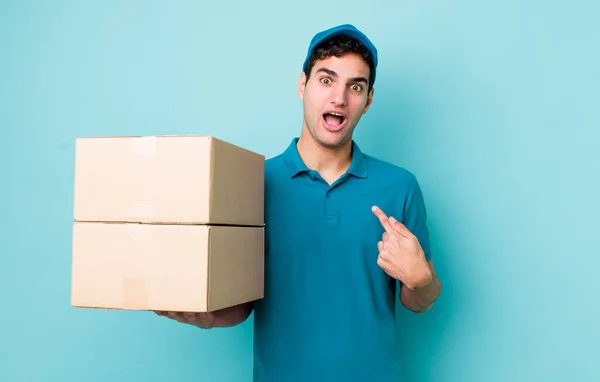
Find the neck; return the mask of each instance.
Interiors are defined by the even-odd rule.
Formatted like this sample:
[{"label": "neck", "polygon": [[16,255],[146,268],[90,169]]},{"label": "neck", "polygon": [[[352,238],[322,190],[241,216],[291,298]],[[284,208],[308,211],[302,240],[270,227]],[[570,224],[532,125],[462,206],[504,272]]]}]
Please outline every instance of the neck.
[{"label": "neck", "polygon": [[304,128],[297,144],[297,148],[300,156],[307,167],[318,172],[324,179],[336,179],[348,170],[352,160],[352,140],[349,139],[339,147],[326,147],[318,143]]}]

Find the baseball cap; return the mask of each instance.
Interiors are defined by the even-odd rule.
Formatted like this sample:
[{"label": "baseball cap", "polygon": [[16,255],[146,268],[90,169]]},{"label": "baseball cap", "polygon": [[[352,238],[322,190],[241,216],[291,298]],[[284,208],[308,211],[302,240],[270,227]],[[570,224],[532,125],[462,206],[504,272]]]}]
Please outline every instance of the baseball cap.
[{"label": "baseball cap", "polygon": [[339,35],[345,35],[355,39],[362,43],[368,50],[371,54],[374,68],[377,68],[378,60],[377,50],[375,47],[366,35],[351,24],[342,24],[320,32],[315,35],[311,40],[305,60],[302,69],[305,70],[312,52],[319,44],[332,37]]}]

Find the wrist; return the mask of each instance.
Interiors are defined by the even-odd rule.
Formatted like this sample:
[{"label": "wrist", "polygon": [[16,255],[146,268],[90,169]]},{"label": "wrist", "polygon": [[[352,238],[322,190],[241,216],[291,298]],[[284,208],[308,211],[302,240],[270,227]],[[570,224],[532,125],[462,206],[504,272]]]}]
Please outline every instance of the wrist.
[{"label": "wrist", "polygon": [[417,290],[425,288],[433,284],[434,280],[433,274],[429,268],[422,276],[410,283],[405,283],[406,287],[411,290]]}]

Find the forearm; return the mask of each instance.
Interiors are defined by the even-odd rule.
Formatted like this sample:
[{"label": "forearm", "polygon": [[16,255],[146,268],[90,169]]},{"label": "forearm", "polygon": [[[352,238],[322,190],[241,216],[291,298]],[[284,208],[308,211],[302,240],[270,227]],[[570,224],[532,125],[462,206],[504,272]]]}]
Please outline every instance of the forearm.
[{"label": "forearm", "polygon": [[431,277],[425,285],[413,287],[413,290],[403,283],[402,285],[400,295],[400,299],[403,306],[412,311],[418,313],[424,312],[431,308],[432,304],[439,297],[441,290],[441,283],[433,271]]}]

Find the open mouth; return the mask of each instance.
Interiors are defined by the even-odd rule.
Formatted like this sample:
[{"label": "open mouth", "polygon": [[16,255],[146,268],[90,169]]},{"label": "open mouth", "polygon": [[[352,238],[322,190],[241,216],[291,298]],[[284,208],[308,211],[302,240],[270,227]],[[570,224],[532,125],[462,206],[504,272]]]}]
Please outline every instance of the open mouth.
[{"label": "open mouth", "polygon": [[331,131],[338,131],[342,128],[346,121],[346,117],[345,114],[336,112],[327,112],[323,114],[323,118],[326,128]]}]

